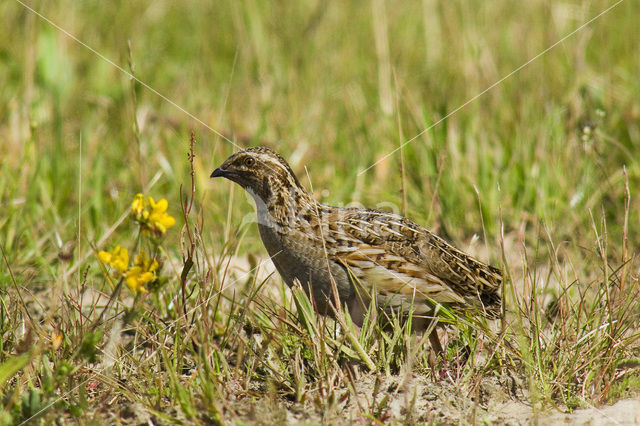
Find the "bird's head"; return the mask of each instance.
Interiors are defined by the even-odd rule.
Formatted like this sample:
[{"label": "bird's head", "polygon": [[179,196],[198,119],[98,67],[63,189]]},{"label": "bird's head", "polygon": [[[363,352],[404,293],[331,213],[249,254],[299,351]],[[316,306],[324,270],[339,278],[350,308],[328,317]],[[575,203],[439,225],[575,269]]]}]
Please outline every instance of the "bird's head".
[{"label": "bird's head", "polygon": [[284,197],[288,194],[306,194],[292,170],[284,158],[273,150],[265,147],[252,147],[233,154],[211,173],[211,178],[224,177],[240,185],[255,197],[259,197],[267,206],[274,202],[282,202],[278,198]]}]

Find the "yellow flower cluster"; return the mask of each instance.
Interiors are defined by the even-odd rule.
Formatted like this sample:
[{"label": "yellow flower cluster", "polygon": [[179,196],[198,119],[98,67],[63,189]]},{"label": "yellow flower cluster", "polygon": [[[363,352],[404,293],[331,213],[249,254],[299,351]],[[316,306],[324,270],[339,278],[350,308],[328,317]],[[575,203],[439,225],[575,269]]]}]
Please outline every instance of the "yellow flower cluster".
[{"label": "yellow flower cluster", "polygon": [[[158,280],[157,271],[159,264],[154,258],[148,258],[143,250],[136,256],[132,266],[129,265],[130,259],[128,250],[118,245],[111,252],[103,251],[98,252],[99,260],[112,268],[114,276],[119,279],[123,279],[130,290],[135,293],[143,293],[147,292],[145,285]],[[139,223],[143,234],[155,237],[163,237],[169,228],[175,225],[175,219],[167,213],[168,203],[166,199],[161,199],[156,202],[151,196],[147,197],[139,193],[134,198],[131,205],[131,210],[135,220]],[[153,247],[159,244],[156,238],[151,239]]]},{"label": "yellow flower cluster", "polygon": [[158,236],[164,236],[168,228],[172,227],[175,223],[175,219],[167,213],[168,203],[166,199],[161,199],[156,202],[151,196],[147,197],[150,210],[147,207],[147,202],[144,195],[139,193],[135,197],[132,203],[131,208],[133,214],[136,221],[141,225],[143,232],[152,234]]},{"label": "yellow flower cluster", "polygon": [[112,252],[99,251],[98,255],[99,259],[104,263],[112,267],[115,271],[115,275],[120,278],[124,278],[126,284],[131,291],[135,293],[143,293],[148,292],[143,285],[155,281],[157,277],[155,272],[158,267],[158,262],[154,259],[147,258],[143,249],[136,257],[133,266],[129,269],[129,254],[127,249],[118,245]]}]

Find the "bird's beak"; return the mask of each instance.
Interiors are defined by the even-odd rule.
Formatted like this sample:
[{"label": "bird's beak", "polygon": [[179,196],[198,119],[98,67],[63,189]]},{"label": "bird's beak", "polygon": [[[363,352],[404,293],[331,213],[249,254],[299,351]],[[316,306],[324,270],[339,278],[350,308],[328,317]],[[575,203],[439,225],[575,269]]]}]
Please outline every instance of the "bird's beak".
[{"label": "bird's beak", "polygon": [[210,176],[210,178],[220,177],[224,177],[226,174],[226,172],[220,168],[218,168],[214,170]]}]

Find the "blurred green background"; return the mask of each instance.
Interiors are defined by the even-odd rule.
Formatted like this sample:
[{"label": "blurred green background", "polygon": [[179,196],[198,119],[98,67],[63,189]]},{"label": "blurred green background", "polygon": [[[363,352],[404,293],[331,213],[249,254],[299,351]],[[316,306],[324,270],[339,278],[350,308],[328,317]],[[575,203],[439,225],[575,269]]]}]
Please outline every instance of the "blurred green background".
[{"label": "blurred green background", "polygon": [[[495,248],[501,219],[506,233],[546,238],[545,224],[555,241],[573,240],[579,246],[593,247],[592,211],[596,224],[605,216],[609,238],[620,242],[624,217],[624,165],[627,171],[632,198],[629,236],[637,247],[640,131],[640,36],[637,30],[640,2],[625,1],[365,173],[359,173],[610,6],[613,1],[426,1],[394,2],[379,0],[343,2],[325,0],[282,2],[193,0],[184,2],[33,1],[28,4],[60,28],[46,22],[18,2],[2,1],[0,13],[4,36],[0,40],[0,243],[5,247],[9,261],[25,280],[56,280],[53,264],[60,245],[82,233],[84,243],[97,241],[127,208],[134,194],[146,189],[154,177],[158,178],[149,195],[168,198],[172,214],[179,217],[179,186],[188,183],[187,149],[190,131],[195,131],[198,201],[202,201],[205,233],[215,247],[234,235],[223,232],[227,222],[236,227],[252,207],[238,191],[228,219],[231,185],[207,180],[210,172],[234,150],[232,145],[68,36],[65,30],[241,146],[267,144],[284,155],[307,186],[306,165],[316,194],[323,202],[340,205],[355,201],[371,207],[387,201],[420,223],[463,245],[476,233]],[[249,228],[246,249],[260,251],[256,228]]]}]

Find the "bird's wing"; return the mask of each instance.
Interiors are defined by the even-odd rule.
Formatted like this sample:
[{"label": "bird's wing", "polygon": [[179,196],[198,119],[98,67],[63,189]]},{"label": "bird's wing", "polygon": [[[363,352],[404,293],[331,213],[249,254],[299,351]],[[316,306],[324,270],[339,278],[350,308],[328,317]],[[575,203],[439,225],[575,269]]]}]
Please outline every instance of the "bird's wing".
[{"label": "bird's wing", "polygon": [[398,296],[402,299],[417,301],[446,303],[461,306],[482,306],[492,304],[499,308],[500,298],[496,294],[502,281],[502,277],[499,271],[468,256],[432,233],[402,216],[383,212],[363,210],[348,210],[340,220],[337,234],[349,242],[335,245],[344,249],[334,254],[365,287],[373,288],[378,295]]},{"label": "bird's wing", "polygon": [[465,299],[448,284],[447,279],[435,274],[425,267],[424,260],[412,247],[412,243],[417,243],[421,229],[411,222],[397,215],[389,215],[379,212],[359,213],[345,216],[338,224],[338,232],[331,237],[338,241],[335,255],[367,291],[374,290],[378,297],[383,297],[393,305],[413,303],[417,304],[426,303],[430,305],[434,302],[465,305]]}]

